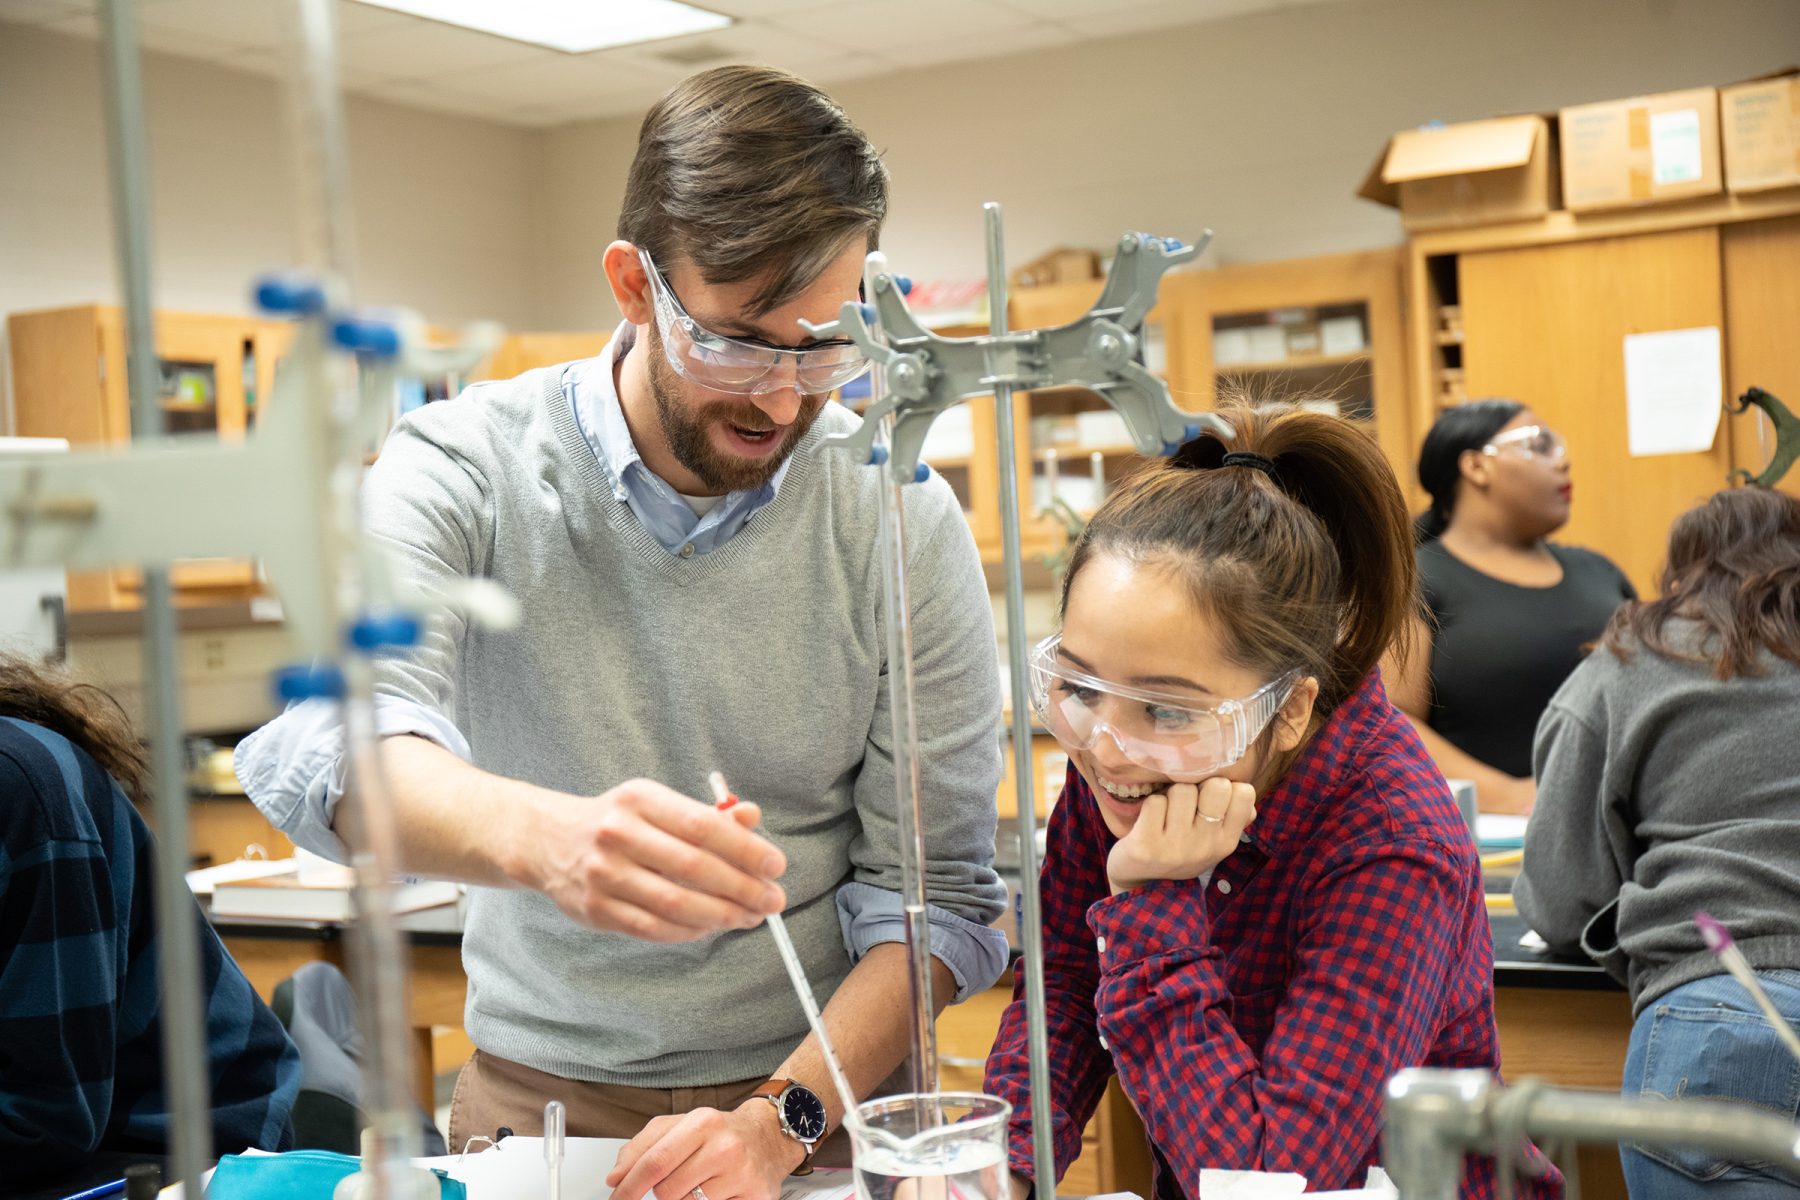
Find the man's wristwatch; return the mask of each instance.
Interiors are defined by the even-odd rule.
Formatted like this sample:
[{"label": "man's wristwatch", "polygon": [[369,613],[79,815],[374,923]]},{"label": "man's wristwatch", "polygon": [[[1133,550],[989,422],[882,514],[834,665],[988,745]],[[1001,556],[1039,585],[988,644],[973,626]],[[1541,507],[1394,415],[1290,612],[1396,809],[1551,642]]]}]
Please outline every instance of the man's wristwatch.
[{"label": "man's wristwatch", "polygon": [[811,1089],[791,1079],[771,1079],[753,1091],[752,1096],[768,1100],[775,1107],[781,1132],[804,1147],[805,1155],[801,1164],[791,1174],[804,1175],[812,1171],[811,1160],[826,1130],[827,1114],[822,1100]]}]

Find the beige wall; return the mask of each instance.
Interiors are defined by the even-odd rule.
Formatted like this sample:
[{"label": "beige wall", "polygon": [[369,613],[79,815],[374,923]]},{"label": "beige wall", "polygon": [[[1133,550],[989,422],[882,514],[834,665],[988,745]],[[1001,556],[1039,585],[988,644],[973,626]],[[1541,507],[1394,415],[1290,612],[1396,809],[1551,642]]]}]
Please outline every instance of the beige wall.
[{"label": "beige wall", "polygon": [[[979,278],[983,273],[980,202],[1006,203],[1009,257],[1016,263],[1056,244],[1104,245],[1128,228],[1189,237],[1205,226],[1215,228],[1221,262],[1267,260],[1396,243],[1401,231],[1392,212],[1353,195],[1388,133],[1433,119],[1457,120],[1732,80],[1785,66],[1800,45],[1800,4],[1793,0],[1347,0],[979,62],[907,72],[831,88],[886,154],[896,182],[885,246],[897,268],[920,278]],[[637,118],[571,125],[546,134],[546,178],[564,202],[547,219],[540,245],[545,320],[557,326],[590,326],[615,319],[595,265],[614,225]]]},{"label": "beige wall", "polygon": [[[529,328],[538,321],[528,264],[535,253],[537,225],[532,203],[541,137],[533,131],[353,98],[347,118],[360,257],[357,295],[372,302],[414,306],[436,322],[458,322],[487,316]],[[154,294],[160,308],[217,312],[246,312],[251,283],[260,272],[290,265],[297,253],[297,221],[282,91],[273,79],[161,55],[146,56],[146,107],[153,170]],[[0,23],[0,312],[118,300],[97,43]]]}]

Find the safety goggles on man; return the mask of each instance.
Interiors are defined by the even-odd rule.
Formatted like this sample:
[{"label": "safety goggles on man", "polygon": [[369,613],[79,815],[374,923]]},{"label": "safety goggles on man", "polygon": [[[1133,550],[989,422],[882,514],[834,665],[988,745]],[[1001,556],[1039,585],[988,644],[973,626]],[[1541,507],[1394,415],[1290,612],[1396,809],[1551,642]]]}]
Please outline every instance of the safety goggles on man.
[{"label": "safety goggles on man", "polygon": [[1109,737],[1129,762],[1179,782],[1196,782],[1238,761],[1273,719],[1301,674],[1295,670],[1261,687],[1247,697],[1208,704],[1191,697],[1121,685],[1091,676],[1059,660],[1060,634],[1040,642],[1030,657],[1031,702],[1038,717],[1067,750],[1093,750],[1102,736]]},{"label": "safety goggles on man", "polygon": [[1541,425],[1529,425],[1496,434],[1482,449],[1485,454],[1494,455],[1505,453],[1516,457],[1541,459],[1553,463],[1562,461],[1568,456],[1565,439],[1555,431]]},{"label": "safety goggles on man", "polygon": [[709,390],[748,396],[765,394],[791,388],[805,395],[826,395],[850,382],[869,368],[868,358],[851,340],[826,341],[802,348],[778,347],[754,338],[728,337],[705,329],[688,314],[646,249],[637,248],[649,281],[660,339],[669,363],[680,375]]}]

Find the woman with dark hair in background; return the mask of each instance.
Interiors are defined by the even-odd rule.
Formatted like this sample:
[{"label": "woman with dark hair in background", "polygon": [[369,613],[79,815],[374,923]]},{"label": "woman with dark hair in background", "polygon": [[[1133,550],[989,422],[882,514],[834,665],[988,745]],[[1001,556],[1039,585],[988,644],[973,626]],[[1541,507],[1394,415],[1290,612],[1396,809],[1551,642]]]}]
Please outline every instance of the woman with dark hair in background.
[{"label": "woman with dark hair in background", "polygon": [[[146,755],[115,702],[97,689],[65,682],[19,659],[0,657],[0,1158],[8,1184],[56,1185],[59,1192],[117,1178],[124,1163],[166,1153],[171,1115],[164,1082],[151,833],[133,804],[145,801]],[[263,1004],[195,905],[189,908],[199,927],[214,1152],[288,1148],[290,1112],[301,1080],[298,1053],[272,1012]]]},{"label": "woman with dark hair in background", "polygon": [[1445,777],[1473,780],[1482,811],[1528,814],[1536,792],[1531,776],[1531,740],[1544,707],[1622,602],[1636,597],[1630,582],[1613,562],[1592,551],[1553,544],[1546,540],[1569,519],[1572,491],[1566,447],[1562,437],[1514,399],[1485,399],[1458,406],[1441,415],[1425,438],[1417,471],[1432,505],[1415,523],[1420,540],[1416,559],[1425,614],[1411,623],[1406,662],[1390,659],[1383,667],[1389,695],[1414,723]]},{"label": "woman with dark hair in background", "polygon": [[[1778,1009],[1791,1024],[1800,1020],[1800,721],[1800,499],[1753,486],[1720,493],[1676,519],[1658,600],[1624,606],[1607,627],[1604,645],[1565,682],[1545,713],[1535,746],[1539,799],[1514,892],[1521,915],[1556,949],[1589,954],[1629,987],[1636,1017],[1625,1065],[1624,1094],[1737,1099],[1795,1117],[1800,1067],[1750,997],[1708,951],[1693,920],[1704,909],[1726,924]],[[1647,1151],[1622,1146],[1624,1172],[1633,1199],[1795,1195],[1791,1181],[1702,1152]]]}]

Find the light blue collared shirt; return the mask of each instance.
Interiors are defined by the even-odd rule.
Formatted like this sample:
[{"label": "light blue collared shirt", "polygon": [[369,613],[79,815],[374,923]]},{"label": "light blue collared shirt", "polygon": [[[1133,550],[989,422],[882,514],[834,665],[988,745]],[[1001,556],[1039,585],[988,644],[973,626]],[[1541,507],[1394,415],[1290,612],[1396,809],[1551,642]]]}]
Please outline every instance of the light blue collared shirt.
[{"label": "light blue collared shirt", "polygon": [[685,557],[704,555],[728,542],[754,513],[774,499],[792,460],[785,459],[769,482],[754,490],[730,492],[704,514],[698,514],[680,494],[642,462],[626,421],[615,383],[614,365],[632,346],[636,328],[625,322],[599,356],[568,364],[562,375],[563,391],[573,408],[577,424],[604,469],[616,497],[628,505],[644,528],[669,552]]}]

